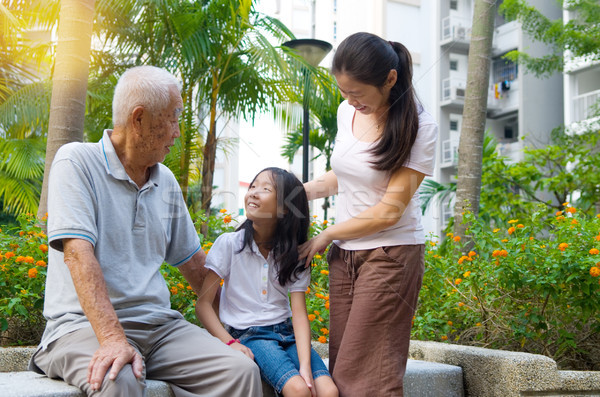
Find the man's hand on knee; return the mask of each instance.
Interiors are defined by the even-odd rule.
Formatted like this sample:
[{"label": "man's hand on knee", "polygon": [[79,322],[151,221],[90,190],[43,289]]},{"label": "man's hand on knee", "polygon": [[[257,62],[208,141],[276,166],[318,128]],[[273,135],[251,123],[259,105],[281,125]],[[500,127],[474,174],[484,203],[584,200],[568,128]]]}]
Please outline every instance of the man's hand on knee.
[{"label": "man's hand on knee", "polygon": [[102,384],[104,378],[110,367],[109,380],[115,380],[120,371],[126,364],[130,363],[136,378],[141,378],[143,373],[143,361],[141,356],[131,345],[126,342],[111,342],[107,341],[101,345],[92,358],[88,367],[88,381],[91,386],[92,390],[99,390]]}]

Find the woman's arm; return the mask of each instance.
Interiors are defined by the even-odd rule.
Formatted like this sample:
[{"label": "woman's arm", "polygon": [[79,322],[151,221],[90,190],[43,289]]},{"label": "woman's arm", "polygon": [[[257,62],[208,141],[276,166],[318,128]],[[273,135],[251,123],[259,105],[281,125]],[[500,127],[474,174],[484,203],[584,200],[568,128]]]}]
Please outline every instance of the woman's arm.
[{"label": "woman's arm", "polygon": [[305,189],[309,200],[327,197],[337,194],[338,188],[337,182],[337,178],[333,171],[328,171],[327,173],[304,184]]},{"label": "woman's arm", "polygon": [[424,174],[406,167],[402,167],[391,176],[385,193],[379,202],[351,219],[331,226],[307,242],[301,245],[298,252],[301,258],[306,257],[306,265],[308,266],[313,257],[317,252],[322,251],[334,240],[345,240],[368,236],[393,225],[400,219],[413,196],[424,178]]},{"label": "woman's arm", "polygon": [[[204,279],[196,305],[195,312],[198,319],[211,334],[219,339],[224,343],[227,343],[233,339],[231,335],[227,332],[221,323],[218,316],[213,307],[213,302],[218,289],[220,286],[220,276],[210,269]],[[234,349],[242,352],[252,359],[254,358],[250,349],[239,343],[236,342],[229,345]]]},{"label": "woman's arm", "polygon": [[316,391],[312,377],[311,360],[311,332],[310,325],[307,314],[305,292],[291,292],[291,298],[292,320],[298,355],[300,366],[300,374],[305,381],[311,392],[312,397],[316,395]]}]

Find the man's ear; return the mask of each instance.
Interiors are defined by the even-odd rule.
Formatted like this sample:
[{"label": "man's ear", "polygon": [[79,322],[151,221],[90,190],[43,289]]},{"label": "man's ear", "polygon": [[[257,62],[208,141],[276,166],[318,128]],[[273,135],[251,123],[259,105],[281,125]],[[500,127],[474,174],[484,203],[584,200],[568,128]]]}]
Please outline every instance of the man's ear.
[{"label": "man's ear", "polygon": [[133,109],[131,116],[131,121],[133,130],[137,132],[138,134],[141,133],[142,129],[142,122],[144,117],[147,117],[147,113],[144,108],[143,106],[138,106]]}]

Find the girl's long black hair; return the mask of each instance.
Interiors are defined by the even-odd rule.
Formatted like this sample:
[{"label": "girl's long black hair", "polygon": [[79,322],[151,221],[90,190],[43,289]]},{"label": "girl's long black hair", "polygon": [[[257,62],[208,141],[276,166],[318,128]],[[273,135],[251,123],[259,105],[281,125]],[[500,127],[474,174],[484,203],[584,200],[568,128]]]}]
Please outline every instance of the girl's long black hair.
[{"label": "girl's long black hair", "polygon": [[336,51],[332,64],[332,74],[342,73],[362,83],[379,87],[383,87],[391,70],[395,69],[397,73],[397,80],[390,93],[388,114],[382,136],[370,151],[376,158],[372,163],[373,167],[378,170],[395,172],[408,161],[412,147],[416,138],[419,126],[416,94],[412,84],[412,60],[408,49],[400,43],[387,41],[374,34],[360,32],[349,36],[341,42]]},{"label": "girl's long black hair", "polygon": [[[292,173],[276,167],[270,167],[260,171],[257,175],[263,172],[268,172],[275,187],[277,200],[277,224],[273,239],[270,243],[272,253],[278,272],[278,281],[281,286],[296,280],[301,272],[305,270],[304,261],[300,261],[298,257],[298,246],[307,241],[309,225],[309,212],[307,195],[302,183]],[[239,252],[243,251],[246,246],[252,246],[254,230],[252,220],[247,219],[236,230],[245,230],[243,244]],[[254,183],[255,177],[250,185]]]}]

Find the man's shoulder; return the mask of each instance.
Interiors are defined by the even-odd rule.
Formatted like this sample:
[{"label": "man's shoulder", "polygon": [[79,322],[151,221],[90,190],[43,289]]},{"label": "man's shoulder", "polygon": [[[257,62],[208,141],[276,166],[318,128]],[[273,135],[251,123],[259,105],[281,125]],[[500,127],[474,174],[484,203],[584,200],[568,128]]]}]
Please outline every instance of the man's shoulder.
[{"label": "man's shoulder", "polygon": [[89,156],[94,154],[98,152],[98,147],[99,143],[90,143],[74,142],[70,142],[60,147],[56,153],[55,157],[55,161],[62,160],[75,160],[83,158],[89,158]]}]

